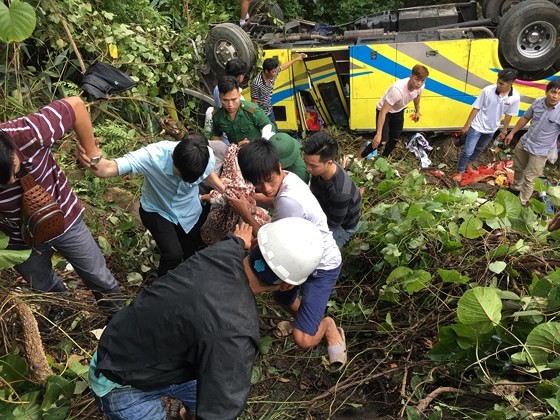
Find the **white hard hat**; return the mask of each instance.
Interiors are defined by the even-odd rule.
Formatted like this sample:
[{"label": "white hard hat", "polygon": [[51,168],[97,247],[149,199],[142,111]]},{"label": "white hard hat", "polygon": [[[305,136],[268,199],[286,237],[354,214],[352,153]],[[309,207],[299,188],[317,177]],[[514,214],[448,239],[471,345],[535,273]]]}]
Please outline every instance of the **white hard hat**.
[{"label": "white hard hat", "polygon": [[301,285],[318,266],[323,255],[324,248],[322,235],[319,229],[310,221],[297,217],[289,217],[265,225],[260,228],[257,236],[259,249],[267,265],[281,281],[293,285]]}]

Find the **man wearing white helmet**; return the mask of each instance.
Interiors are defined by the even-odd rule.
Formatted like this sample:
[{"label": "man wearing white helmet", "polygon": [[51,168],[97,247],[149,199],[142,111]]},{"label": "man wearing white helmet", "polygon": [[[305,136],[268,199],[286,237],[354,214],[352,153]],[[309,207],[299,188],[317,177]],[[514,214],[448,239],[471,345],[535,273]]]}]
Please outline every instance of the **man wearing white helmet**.
[{"label": "man wearing white helmet", "polygon": [[110,419],[145,419],[166,418],[161,400],[163,396],[181,400],[194,416],[206,419],[233,419],[240,415],[246,403],[251,383],[252,364],[259,347],[259,317],[254,294],[273,291],[288,290],[303,283],[320,262],[323,251],[321,234],[313,224],[300,218],[289,218],[262,228],[257,236],[257,245],[248,253],[253,228],[245,224],[238,226],[231,238],[200,251],[166,274],[163,278],[142,290],[129,306],[117,313],[105,329],[90,365],[90,383],[100,410]]},{"label": "man wearing white helmet", "polygon": [[[274,207],[273,224],[287,217],[299,217],[310,221],[321,231],[323,239],[323,255],[319,265],[299,291],[295,289],[274,294],[275,300],[296,316],[292,324],[294,341],[300,348],[310,348],[315,346],[325,337],[328,343],[329,358],[331,371],[341,370],[347,359],[344,331],[337,327],[333,319],[324,315],[329,298],[340,273],[341,255],[327,223],[327,218],[319,203],[306,184],[293,173],[282,170],[278,153],[272,142],[261,139],[252,142],[241,149],[238,155],[238,163],[244,178],[255,186],[256,191],[273,200]],[[251,224],[255,232],[262,228],[254,218],[245,200],[228,196],[228,201],[245,222]],[[282,333],[289,334],[284,327]]]}]

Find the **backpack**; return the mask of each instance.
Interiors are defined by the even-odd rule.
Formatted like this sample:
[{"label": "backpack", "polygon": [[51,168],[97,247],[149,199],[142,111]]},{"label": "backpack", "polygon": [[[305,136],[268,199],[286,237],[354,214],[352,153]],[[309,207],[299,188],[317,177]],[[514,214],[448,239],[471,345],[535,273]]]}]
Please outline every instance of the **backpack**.
[{"label": "backpack", "polygon": [[22,232],[22,238],[27,245],[33,248],[38,245],[48,241],[64,233],[65,226],[63,213],[59,205],[54,199],[42,186],[38,185],[30,174],[26,174],[20,181],[23,189],[21,210]]},{"label": "backpack", "polygon": [[124,72],[106,63],[96,61],[85,73],[82,80],[81,87],[84,90],[95,99],[106,99],[108,94],[121,92],[135,87],[138,84],[133,80]]}]

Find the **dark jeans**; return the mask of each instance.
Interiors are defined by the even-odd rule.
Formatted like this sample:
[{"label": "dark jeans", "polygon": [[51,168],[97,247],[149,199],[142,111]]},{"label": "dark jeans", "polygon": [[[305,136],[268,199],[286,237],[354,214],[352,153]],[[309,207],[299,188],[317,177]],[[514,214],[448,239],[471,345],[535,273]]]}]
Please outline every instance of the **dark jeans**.
[{"label": "dark jeans", "polygon": [[[404,123],[404,109],[399,112],[395,113],[387,113],[386,116],[385,122],[382,129],[382,141],[387,141],[383,150],[382,156],[386,157],[390,155],[397,143],[397,142],[402,134]],[[380,110],[376,110],[376,122],[378,119]]]},{"label": "dark jeans", "polygon": [[141,206],[139,211],[142,222],[152,235],[160,251],[160,261],[158,269],[158,277],[162,276],[179,265],[184,260],[193,255],[203,244],[200,234],[200,230],[205,221],[209,211],[209,206],[203,206],[203,210],[199,220],[187,234],[179,224],[175,224],[169,221],[155,212],[146,212]]}]

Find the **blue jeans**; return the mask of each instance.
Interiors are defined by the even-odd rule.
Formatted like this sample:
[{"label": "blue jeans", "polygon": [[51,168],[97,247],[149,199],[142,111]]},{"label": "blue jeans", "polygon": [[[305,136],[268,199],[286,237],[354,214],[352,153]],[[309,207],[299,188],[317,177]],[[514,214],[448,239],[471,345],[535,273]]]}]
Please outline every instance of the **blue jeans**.
[{"label": "blue jeans", "polygon": [[481,133],[471,127],[468,132],[466,137],[465,144],[459,158],[457,172],[460,173],[464,173],[467,165],[469,163],[475,162],[480,154],[488,145],[492,139],[494,133]]},{"label": "blue jeans", "polygon": [[114,294],[119,294],[118,284],[108,269],[104,258],[97,243],[80,216],[64,234],[52,240],[37,246],[26,261],[14,267],[31,287],[37,290],[45,292],[67,292],[66,288],[53,269],[52,264],[53,247],[68,261],[89,289],[99,298],[99,292]]},{"label": "blue jeans", "polygon": [[166,420],[166,412],[163,406],[161,398],[166,397],[181,400],[188,409],[190,413],[196,413],[196,396],[197,390],[196,379],[179,384],[169,385],[153,391],[142,391],[134,387],[116,388],[111,391],[103,397],[99,397],[94,394],[95,398],[100,409],[110,420],[142,420],[146,419],[155,420]]},{"label": "blue jeans", "polygon": [[347,243],[351,236],[355,234],[357,230],[359,225],[357,225],[351,229],[345,229],[339,225],[331,230],[334,239],[339,249],[340,249]]}]

